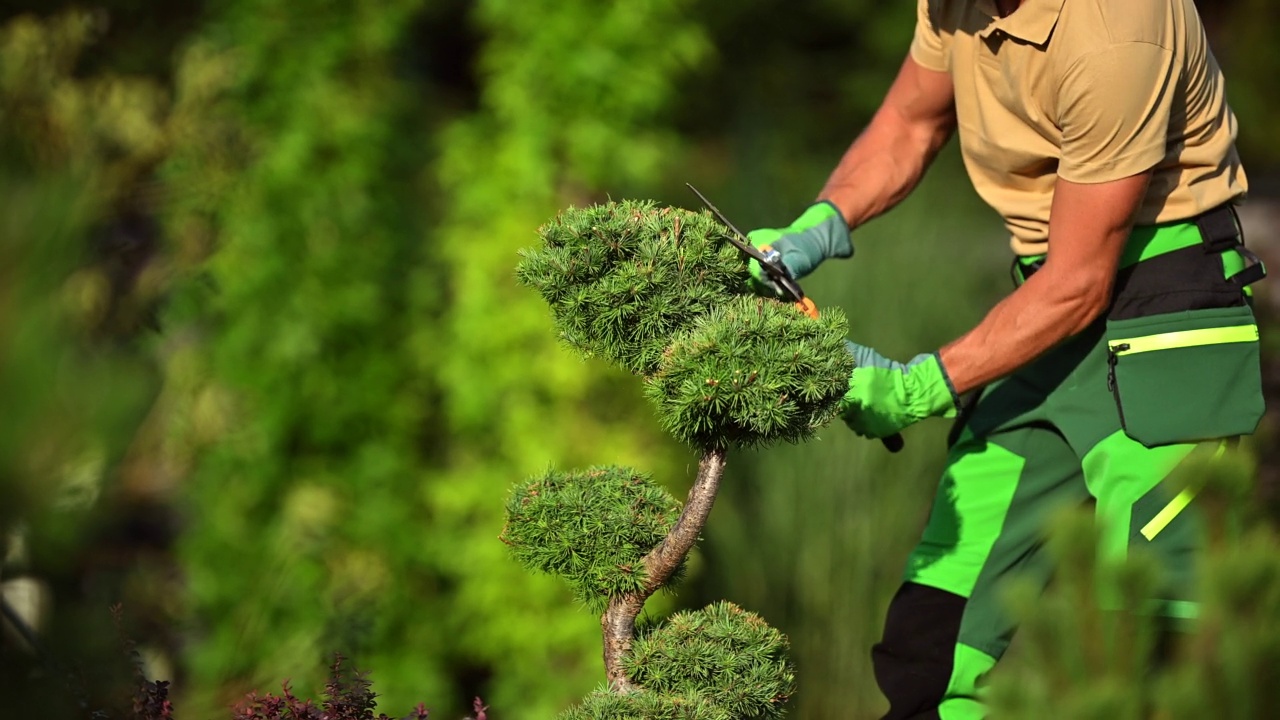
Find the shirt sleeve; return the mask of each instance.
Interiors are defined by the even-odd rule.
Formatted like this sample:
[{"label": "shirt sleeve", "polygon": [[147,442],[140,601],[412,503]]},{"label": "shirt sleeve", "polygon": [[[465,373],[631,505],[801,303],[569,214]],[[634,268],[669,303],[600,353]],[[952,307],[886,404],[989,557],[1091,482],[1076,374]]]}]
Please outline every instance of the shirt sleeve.
[{"label": "shirt sleeve", "polygon": [[1059,91],[1059,126],[1062,132],[1061,158],[1057,175],[1065,180],[1084,184],[1108,182],[1139,174],[1157,166],[1166,157],[1176,80],[1172,52],[1158,45],[1142,42],[1129,42],[1115,45],[1079,58],[1065,71]]},{"label": "shirt sleeve", "polygon": [[937,18],[931,15],[930,10],[931,0],[917,0],[917,19],[914,36],[910,48],[910,55],[918,64],[927,69],[942,72],[948,72],[950,68],[948,49],[939,28]]}]

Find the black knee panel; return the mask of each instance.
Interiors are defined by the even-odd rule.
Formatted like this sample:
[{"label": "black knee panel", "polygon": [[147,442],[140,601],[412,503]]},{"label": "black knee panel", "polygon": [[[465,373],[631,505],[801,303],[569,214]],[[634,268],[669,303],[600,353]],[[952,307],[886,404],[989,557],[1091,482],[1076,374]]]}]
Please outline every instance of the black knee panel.
[{"label": "black knee panel", "polygon": [[927,586],[905,582],[896,593],[888,609],[882,641],[872,648],[872,658],[877,683],[890,704],[890,710],[883,720],[921,720],[938,717],[938,707],[950,682],[953,669],[955,651],[966,599],[958,595]]}]

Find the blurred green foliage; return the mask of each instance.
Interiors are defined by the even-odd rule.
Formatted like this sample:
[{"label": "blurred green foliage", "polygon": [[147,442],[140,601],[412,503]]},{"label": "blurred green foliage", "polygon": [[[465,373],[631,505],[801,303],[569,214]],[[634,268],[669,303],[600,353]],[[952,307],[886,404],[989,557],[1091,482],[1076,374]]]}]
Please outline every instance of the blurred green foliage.
[{"label": "blurred green foliage", "polygon": [[[129,502],[119,473],[160,385],[159,371],[148,349],[154,305],[169,284],[160,262],[148,269],[138,259],[157,252],[144,224],[135,220],[149,208],[152,187],[147,178],[181,123],[180,113],[153,81],[106,73],[83,77],[73,73],[86,45],[101,29],[90,14],[67,14],[45,23],[23,17],[0,27],[0,396],[5,410],[0,415],[0,573],[8,599],[11,579],[26,583],[24,618],[42,631],[43,643],[59,649],[75,648],[76,658],[13,651],[8,633],[0,648],[0,689],[16,713],[56,717],[82,703],[122,706],[129,698],[111,696],[129,669],[116,641],[109,606],[128,592],[114,557],[119,524],[112,512]],[[72,679],[69,673],[77,665],[91,669]]]},{"label": "blurred green foliage", "polygon": [[319,684],[323,656],[338,650],[369,667],[424,646],[436,649],[420,663],[413,687],[387,672],[387,702],[408,707],[413,697],[451,697],[451,679],[443,665],[450,645],[437,626],[412,620],[430,605],[438,577],[419,534],[433,514],[422,477],[433,452],[432,381],[410,349],[415,317],[433,312],[412,293],[415,283],[438,282],[438,275],[415,273],[424,217],[400,210],[417,202],[413,185],[397,180],[419,172],[425,139],[412,96],[389,73],[404,24],[419,7],[413,1],[384,3],[379,13],[362,13],[354,4],[249,2],[222,4],[179,72],[177,93],[198,92],[200,78],[221,78],[216,108],[207,119],[218,142],[197,141],[177,149],[161,174],[175,195],[165,214],[166,227],[184,246],[214,250],[199,274],[171,304],[165,325],[176,341],[169,357],[174,408],[185,410],[195,452],[181,500],[189,524],[179,546],[188,585],[191,685],[181,697],[183,712],[209,717],[250,689],[271,687],[286,676],[303,688]]},{"label": "blurred green foliage", "polygon": [[[188,331],[193,340],[173,355],[177,395],[206,420],[184,505],[191,522],[182,543],[195,644],[189,658],[194,686],[183,695],[187,712],[205,716],[237,694],[285,676],[314,685],[326,654],[337,649],[371,670],[381,699],[394,708],[425,696],[442,712],[467,707],[474,693],[520,717],[546,717],[595,679],[592,617],[580,614],[554,581],[526,576],[498,544],[503,497],[514,479],[551,461],[639,458],[654,441],[652,435],[582,409],[588,395],[631,399],[599,368],[572,365],[545,330],[545,315],[518,296],[512,273],[516,248],[569,197],[565,187],[591,188],[615,176],[635,183],[653,176],[658,144],[645,155],[643,134],[676,72],[697,48],[696,33],[670,46],[646,40],[641,27],[665,20],[675,6],[664,2],[637,3],[600,15],[590,3],[548,3],[534,21],[500,2],[478,4],[472,18],[489,36],[479,54],[483,75],[478,111],[460,118],[437,113],[398,70],[420,4],[303,3],[248,0],[221,7],[192,52],[232,67],[215,124],[224,143],[197,142],[175,154],[163,177],[181,196],[169,210],[168,227],[189,245],[213,248],[203,277],[172,303],[171,332]],[[236,180],[199,193],[209,172]],[[606,82],[600,70],[631,72],[631,83]],[[568,77],[545,72],[546,63],[575,70]]]},{"label": "blurred green foliage", "polygon": [[[1033,717],[1047,707],[1064,720],[1167,718],[1171,720],[1210,717],[1246,720],[1271,716],[1280,699],[1280,542],[1271,519],[1258,512],[1251,493],[1257,470],[1252,452],[1247,449],[1215,454],[1211,445],[1201,449],[1179,468],[1172,481],[1195,491],[1211,542],[1201,561],[1199,610],[1195,621],[1157,617],[1148,599],[1159,582],[1161,570],[1138,546],[1125,560],[1099,563],[1094,521],[1088,509],[1070,512],[1057,519],[1049,533],[1048,546],[1059,570],[1048,592],[1020,585],[1009,589],[1009,602],[1023,623],[1006,662],[992,673],[989,701],[993,720]],[[1112,607],[1100,608],[1099,589],[1116,599]]]},{"label": "blurred green foliage", "polygon": [[[87,14],[57,15],[66,2],[8,0],[0,4],[0,399],[0,528],[27,527],[30,571],[55,581],[50,645],[90,665],[115,653],[104,607],[124,595],[126,616],[156,613],[147,639],[174,648],[183,716],[215,717],[249,687],[318,687],[330,651],[343,650],[371,675],[388,708],[427,699],[444,718],[460,714],[479,693],[505,718],[548,718],[599,681],[597,619],[576,609],[561,583],[525,574],[498,543],[504,495],[512,482],[549,466],[622,462],[666,479],[687,475],[688,452],[659,434],[633,378],[578,359],[554,342],[544,305],[513,279],[516,251],[562,208],[630,197],[692,207],[683,182],[699,184],[743,228],[784,223],[808,202],[891,81],[911,35],[912,3],[652,0],[606,4],[574,0],[420,0],[180,3],[99,0]],[[896,457],[833,426],[805,446],[736,452],[682,603],[732,596],[789,635],[803,689],[791,705],[799,718],[871,718],[882,706],[867,655],[934,488],[945,422],[914,428]],[[1000,225],[969,191],[953,143],[912,200],[854,235],[858,255],[805,281],[820,306],[844,309],[852,337],[900,358],[951,340],[1008,288]],[[1201,3],[1241,126],[1241,152],[1255,182],[1276,171],[1276,15],[1268,0]],[[181,526],[180,571],[105,581],[96,568],[137,566],[137,550],[102,541],[139,488],[178,507],[156,522]],[[1244,636],[1214,624],[1199,646],[1230,664],[1203,663],[1180,683],[1218,683],[1270,657],[1265,631]],[[1265,548],[1230,565],[1270,599]],[[4,668],[37,669],[29,656],[5,652]],[[14,692],[33,692],[25,674],[6,674]]]},{"label": "blurred green foliage", "polygon": [[[1196,5],[1209,25],[1209,33],[1213,51],[1223,68],[1227,81],[1228,99],[1239,120],[1238,145],[1249,173],[1259,169],[1274,171],[1280,163],[1280,148],[1274,130],[1280,123],[1280,98],[1275,91],[1275,78],[1280,75],[1280,48],[1273,42],[1280,30],[1280,13],[1270,0],[1232,0],[1228,2],[1202,2]],[[1258,174],[1258,180],[1269,180],[1266,175]],[[1264,185],[1274,188],[1274,183],[1269,181]]]}]

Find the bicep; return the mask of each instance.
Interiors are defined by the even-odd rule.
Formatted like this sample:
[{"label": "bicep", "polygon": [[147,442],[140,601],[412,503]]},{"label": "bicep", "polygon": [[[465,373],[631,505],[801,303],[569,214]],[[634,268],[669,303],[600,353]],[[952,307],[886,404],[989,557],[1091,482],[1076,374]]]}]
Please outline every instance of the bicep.
[{"label": "bicep", "polygon": [[1109,292],[1135,215],[1145,196],[1152,171],[1165,156],[1174,91],[1172,57],[1170,52],[1153,44],[1130,42],[1079,58],[1064,74],[1059,92],[1059,123],[1062,133],[1061,153],[1050,216],[1047,268],[1054,266],[1056,280],[1087,294],[1091,283]]},{"label": "bicep", "polygon": [[1110,291],[1112,281],[1118,269],[1124,246],[1132,227],[1133,218],[1145,195],[1151,175],[1150,170],[1132,176],[1101,183],[1085,184],[1073,182],[1059,177],[1056,181],[1049,222],[1049,249],[1044,270],[1060,283],[1079,292],[1088,292],[1092,289]]},{"label": "bicep", "polygon": [[878,114],[902,125],[915,135],[928,140],[931,145],[940,146],[949,136],[955,125],[954,87],[950,73],[927,68],[920,64],[912,55],[908,54],[883,103]]}]

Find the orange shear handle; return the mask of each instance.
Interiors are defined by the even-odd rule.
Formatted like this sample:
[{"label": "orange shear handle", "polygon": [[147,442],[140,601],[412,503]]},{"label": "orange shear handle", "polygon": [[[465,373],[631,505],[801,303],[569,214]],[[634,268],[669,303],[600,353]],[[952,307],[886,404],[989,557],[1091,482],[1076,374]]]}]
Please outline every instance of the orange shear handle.
[{"label": "orange shear handle", "polygon": [[812,319],[818,319],[819,313],[817,306],[812,299],[806,297],[795,303],[795,305],[799,310]]}]

